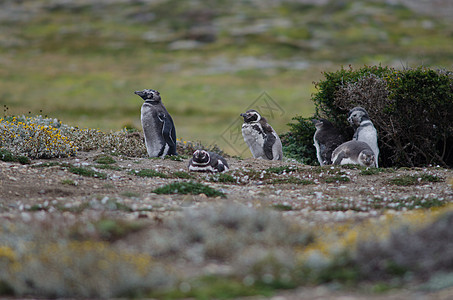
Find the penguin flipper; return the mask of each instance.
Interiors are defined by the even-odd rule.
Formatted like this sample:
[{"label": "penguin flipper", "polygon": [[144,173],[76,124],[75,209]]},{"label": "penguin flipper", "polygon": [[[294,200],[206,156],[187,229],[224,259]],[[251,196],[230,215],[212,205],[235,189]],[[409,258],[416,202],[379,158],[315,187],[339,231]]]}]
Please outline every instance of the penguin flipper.
[{"label": "penguin flipper", "polygon": [[321,158],[323,162],[323,164],[331,164],[331,151],[329,154],[329,148],[324,144],[319,144],[319,149]]},{"label": "penguin flipper", "polygon": [[348,156],[346,155],[345,151],[341,151],[337,156],[334,162],[332,163],[335,165],[340,165],[342,160],[346,157]]},{"label": "penguin flipper", "polygon": [[163,121],[162,135],[164,139],[166,145],[165,145],[163,145],[163,149],[161,150],[162,154],[167,144],[169,147],[167,154],[170,155],[177,155],[176,150],[176,135],[174,127],[174,124],[170,116],[168,115],[163,114],[159,114],[159,119],[162,123]]},{"label": "penguin flipper", "polygon": [[272,134],[267,134],[265,137],[263,148],[265,156],[270,160],[273,160],[274,157],[273,152],[273,146],[276,140],[275,136]]}]

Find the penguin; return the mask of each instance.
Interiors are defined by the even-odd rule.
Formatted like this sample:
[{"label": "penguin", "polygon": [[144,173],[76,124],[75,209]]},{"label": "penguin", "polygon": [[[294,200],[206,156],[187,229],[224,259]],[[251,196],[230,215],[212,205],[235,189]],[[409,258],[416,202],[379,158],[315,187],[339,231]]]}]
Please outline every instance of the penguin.
[{"label": "penguin", "polygon": [[378,167],[378,158],[379,154],[378,141],[377,131],[369,117],[368,113],[364,108],[360,107],[354,107],[349,111],[347,120],[351,125],[354,128],[355,132],[353,136],[353,140],[362,141],[367,143],[371,148],[375,155],[376,161],[376,167]]},{"label": "penguin", "polygon": [[163,157],[167,155],[177,155],[176,148],[176,133],[173,121],[170,115],[161,101],[161,97],[158,91],[150,89],[145,89],[142,91],[135,91],[135,94],[141,97],[145,101],[141,108],[141,122],[144,134],[145,143],[149,157]]},{"label": "penguin", "polygon": [[268,124],[266,119],[259,114],[256,110],[252,109],[240,114],[244,120],[242,127],[242,133],[244,140],[247,144],[254,158],[261,158],[269,160],[282,160],[283,156],[282,145],[280,138],[270,124]]},{"label": "penguin", "polygon": [[376,167],[376,158],[374,153],[371,148],[367,143],[361,141],[353,140],[352,141],[348,141],[342,144],[335,149],[332,154],[332,158],[333,164],[337,165],[350,164],[357,164],[368,167]]},{"label": "penguin", "polygon": [[193,153],[193,157],[189,160],[188,171],[208,172],[221,172],[228,171],[229,167],[227,161],[221,156],[216,153],[203,150],[197,150]]},{"label": "penguin", "polygon": [[332,123],[325,119],[321,118],[319,119],[313,119],[312,121],[316,127],[316,131],[313,137],[314,143],[317,153],[317,159],[321,166],[332,164],[331,156],[333,151],[341,144],[346,141],[338,129],[334,127]]}]

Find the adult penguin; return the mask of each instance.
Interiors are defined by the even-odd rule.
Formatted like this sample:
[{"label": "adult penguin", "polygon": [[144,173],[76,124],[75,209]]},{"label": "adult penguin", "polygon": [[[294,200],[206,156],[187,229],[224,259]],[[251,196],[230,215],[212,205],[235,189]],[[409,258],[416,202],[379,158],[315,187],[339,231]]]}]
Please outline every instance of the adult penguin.
[{"label": "adult penguin", "polygon": [[261,158],[269,160],[282,160],[283,156],[281,140],[275,131],[265,118],[260,115],[256,110],[251,109],[239,115],[245,120],[242,126],[242,133],[244,140],[247,144],[254,158]]},{"label": "adult penguin", "polygon": [[346,141],[340,132],[331,122],[326,119],[321,118],[319,119],[312,119],[312,121],[316,127],[316,131],[313,138],[315,147],[317,151],[317,159],[321,166],[328,165],[332,164],[332,152],[340,145]]},{"label": "adult penguin", "polygon": [[152,157],[163,157],[167,155],[177,155],[176,148],[176,133],[173,121],[170,115],[162,103],[159,91],[151,89],[145,89],[142,91],[135,91],[135,93],[145,101],[141,108],[141,121],[144,134],[146,148],[149,156]]}]

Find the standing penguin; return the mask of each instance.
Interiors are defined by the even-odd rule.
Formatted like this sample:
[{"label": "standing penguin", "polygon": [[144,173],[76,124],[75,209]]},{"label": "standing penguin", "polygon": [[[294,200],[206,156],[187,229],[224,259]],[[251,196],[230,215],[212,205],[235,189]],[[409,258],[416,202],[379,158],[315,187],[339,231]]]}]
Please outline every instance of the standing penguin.
[{"label": "standing penguin", "polygon": [[316,131],[313,137],[315,147],[317,151],[317,159],[321,166],[328,165],[332,164],[332,152],[341,144],[346,140],[344,138],[337,128],[335,128],[331,122],[325,119],[321,118],[319,119],[313,119],[312,121],[316,127]]},{"label": "standing penguin", "polygon": [[170,115],[161,101],[160,93],[158,91],[150,89],[146,89],[142,91],[135,91],[135,93],[145,101],[141,108],[141,121],[144,134],[145,142],[148,154],[151,157],[163,157],[166,155],[177,155],[176,148],[176,135],[174,123]]},{"label": "standing penguin", "polygon": [[273,128],[268,124],[266,119],[259,114],[256,110],[251,109],[241,114],[244,120],[242,127],[242,134],[244,139],[251,151],[254,158],[261,158],[269,160],[282,160],[283,156],[281,140]]},{"label": "standing penguin", "polygon": [[376,167],[376,160],[375,155],[371,148],[367,143],[360,141],[353,140],[344,143],[339,146],[334,150],[332,154],[332,158],[333,164],[337,165],[350,164],[358,164],[363,166],[372,167]]},{"label": "standing penguin", "polygon": [[203,150],[197,150],[193,153],[193,157],[189,160],[188,171],[208,172],[223,172],[228,170],[229,168],[227,161],[221,156],[216,153]]},{"label": "standing penguin", "polygon": [[368,113],[364,108],[360,107],[355,107],[349,111],[348,116],[348,120],[352,127],[354,128],[355,132],[353,136],[353,140],[362,141],[368,144],[371,148],[375,155],[376,163],[376,167],[378,167],[378,161],[379,151],[377,137],[377,131],[369,117]]}]

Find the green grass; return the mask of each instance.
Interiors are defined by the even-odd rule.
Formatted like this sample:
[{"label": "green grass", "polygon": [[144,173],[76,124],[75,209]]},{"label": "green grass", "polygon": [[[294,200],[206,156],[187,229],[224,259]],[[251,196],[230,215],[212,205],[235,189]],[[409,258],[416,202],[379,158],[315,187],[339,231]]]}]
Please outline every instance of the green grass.
[{"label": "green grass", "polygon": [[279,211],[292,211],[293,209],[294,208],[290,205],[280,204],[274,204],[273,203],[272,208]]},{"label": "green grass", "polygon": [[60,181],[61,184],[66,185],[71,185],[75,186],[76,184],[73,180],[69,179],[64,179]]},{"label": "green grass", "polygon": [[107,169],[109,170],[120,171],[124,169],[120,167],[115,165],[103,164],[98,164],[100,165],[95,165],[96,168],[101,169]]},{"label": "green grass", "polygon": [[236,183],[236,180],[232,175],[223,173],[218,173],[220,174],[216,174],[212,176],[211,176],[209,180],[213,182],[230,183]]},{"label": "green grass", "polygon": [[201,183],[194,182],[190,181],[191,182],[177,182],[169,184],[163,186],[153,190],[152,192],[158,194],[190,194],[195,195],[204,194],[209,197],[219,197],[225,198],[226,196],[224,193],[214,189]]},{"label": "green grass", "polygon": [[398,176],[388,180],[388,183],[391,184],[401,186],[408,186],[422,184],[432,182],[440,182],[445,180],[435,175],[427,174],[421,174],[419,175],[406,175]]},{"label": "green grass", "polygon": [[342,174],[336,174],[338,175],[326,176],[328,177],[323,177],[323,181],[326,183],[346,183],[351,181],[349,177],[341,175]]},{"label": "green grass", "polygon": [[176,171],[172,173],[172,177],[176,178],[185,179],[192,179],[193,177],[192,175],[187,172],[181,171]]},{"label": "green grass", "polygon": [[10,162],[18,162],[22,164],[30,164],[31,162],[31,161],[28,157],[20,155],[15,155],[13,154],[9,151],[4,149],[0,149],[0,159],[1,161]]},{"label": "green grass", "polygon": [[290,184],[305,185],[314,184],[314,181],[310,180],[297,178],[293,177],[288,177],[290,178],[280,178],[274,179],[269,182],[271,184]]},{"label": "green grass", "polygon": [[419,208],[427,209],[435,207],[439,207],[444,206],[447,202],[434,198],[427,198],[412,196],[406,199],[396,199],[383,203],[375,204],[373,207],[376,209],[380,209],[387,208],[399,210],[406,209],[410,210],[415,209],[421,209]]},{"label": "green grass", "polygon": [[96,157],[95,162],[99,164],[102,164],[107,165],[116,163],[116,160],[110,156],[108,155],[100,155]]},{"label": "green grass", "polygon": [[68,171],[74,174],[80,175],[81,176],[98,178],[102,179],[106,179],[107,178],[107,174],[100,172],[95,171],[92,169],[88,167],[78,167],[71,165],[69,166],[68,167]]}]

